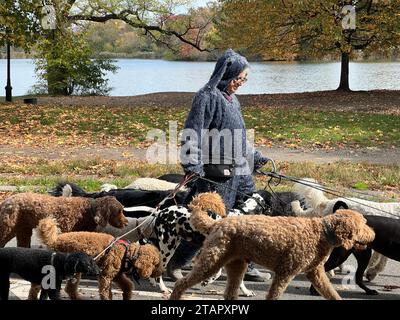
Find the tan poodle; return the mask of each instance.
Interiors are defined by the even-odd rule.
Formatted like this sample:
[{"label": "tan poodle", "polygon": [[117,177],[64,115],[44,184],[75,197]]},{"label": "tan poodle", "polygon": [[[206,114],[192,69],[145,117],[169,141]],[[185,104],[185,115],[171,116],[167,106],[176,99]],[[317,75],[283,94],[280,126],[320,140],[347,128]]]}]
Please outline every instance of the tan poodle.
[{"label": "tan poodle", "polygon": [[171,299],[179,299],[185,290],[208,278],[224,265],[227,272],[228,282],[224,295],[225,299],[237,299],[239,286],[247,267],[247,261],[253,261],[276,273],[267,296],[268,299],[279,299],[290,282],[298,274],[303,272],[323,297],[327,299],[341,299],[324,272],[324,265],[334,247],[342,246],[349,249],[358,244],[360,248],[373,241],[375,235],[372,229],[366,225],[366,221],[362,215],[356,212],[348,210],[339,210],[336,214],[320,218],[274,217],[252,215],[236,217],[229,217],[216,221],[209,218],[207,213],[201,209],[201,204],[208,194],[200,194],[190,205],[192,211],[191,220],[194,228],[207,236],[200,253],[196,260],[192,270],[187,276],[177,282],[171,295]]},{"label": "tan poodle", "polygon": [[123,213],[123,206],[113,197],[105,197],[97,199],[81,198],[75,197],[69,198],[30,193],[22,193],[10,197],[0,204],[0,247],[4,247],[13,237],[17,236],[17,245],[20,247],[30,247],[30,243],[33,230],[41,219],[49,217],[55,218],[63,232],[76,231],[93,231],[99,226],[105,227],[108,223],[118,228],[126,226],[128,222]]},{"label": "tan poodle", "polygon": [[[108,250],[99,257],[96,261],[101,270],[99,278],[99,292],[102,300],[112,300],[112,294],[111,289],[112,281],[116,282],[123,292],[123,299],[127,300],[131,299],[131,293],[135,284],[126,276],[136,271],[141,278],[158,277],[163,273],[159,250],[154,245],[140,245],[135,243],[129,244],[121,242],[117,242]],[[60,234],[55,220],[50,218],[40,220],[37,230],[39,237],[50,248],[57,251],[66,252],[84,252],[89,255],[95,257],[110,245],[116,239],[112,236],[104,233],[86,232],[73,232]],[[71,299],[79,299],[78,291],[79,275],[76,282],[68,281],[65,290],[69,295]],[[31,296],[38,296],[36,292],[32,291]]]}]

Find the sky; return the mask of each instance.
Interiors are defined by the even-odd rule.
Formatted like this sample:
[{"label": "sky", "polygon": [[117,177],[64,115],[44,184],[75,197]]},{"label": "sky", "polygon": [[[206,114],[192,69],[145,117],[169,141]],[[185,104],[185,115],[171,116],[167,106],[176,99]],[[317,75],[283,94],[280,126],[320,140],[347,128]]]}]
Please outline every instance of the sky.
[{"label": "sky", "polygon": [[208,3],[206,2],[210,2],[210,0],[198,0],[194,1],[196,6],[204,6]]},{"label": "sky", "polygon": [[[210,2],[215,2],[215,0],[192,0],[192,3],[193,7],[197,7],[206,6],[207,3]],[[182,7],[177,9],[176,13],[182,14],[186,13],[187,8],[186,7]]]}]

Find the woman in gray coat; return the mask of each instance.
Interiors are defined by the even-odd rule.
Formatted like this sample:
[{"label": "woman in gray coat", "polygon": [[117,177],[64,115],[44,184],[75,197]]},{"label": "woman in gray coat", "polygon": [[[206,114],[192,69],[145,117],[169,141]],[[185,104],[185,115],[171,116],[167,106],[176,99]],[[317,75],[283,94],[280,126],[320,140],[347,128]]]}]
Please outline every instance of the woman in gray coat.
[{"label": "woman in gray coat", "polygon": [[[227,209],[233,208],[255,192],[255,187],[252,174],[254,168],[260,168],[270,160],[251,147],[247,140],[246,129],[241,110],[240,104],[235,94],[238,88],[246,82],[249,66],[247,59],[229,48],[218,60],[213,73],[208,83],[196,93],[192,103],[192,107],[185,124],[182,139],[181,163],[186,174],[195,174],[213,182],[201,179],[197,180],[191,190],[187,203],[196,194],[211,191],[217,191],[223,198]],[[191,259],[199,246],[184,242],[180,246],[171,260],[168,267],[169,275],[173,278],[181,277],[177,269]],[[252,273],[258,276],[258,271],[253,268]]]}]

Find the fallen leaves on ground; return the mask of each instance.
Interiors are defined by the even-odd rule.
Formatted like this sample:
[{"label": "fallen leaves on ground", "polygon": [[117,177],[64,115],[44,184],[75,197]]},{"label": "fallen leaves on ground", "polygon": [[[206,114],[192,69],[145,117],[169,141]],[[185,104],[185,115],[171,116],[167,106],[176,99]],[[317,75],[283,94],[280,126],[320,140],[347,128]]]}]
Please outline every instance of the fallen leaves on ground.
[{"label": "fallen leaves on ground", "polygon": [[[2,144],[18,148],[29,147],[37,148],[101,146],[110,148],[129,146],[145,148],[152,144],[153,140],[147,137],[149,132],[154,129],[161,129],[165,134],[165,138],[168,142],[170,121],[177,123],[179,132],[190,109],[175,107],[139,107],[99,106],[93,107],[81,106],[63,107],[55,105],[44,105],[32,106],[16,103],[14,104],[0,104],[0,140]],[[242,108],[247,128],[255,130],[256,146],[282,146],[295,149],[310,148],[328,150],[348,148],[383,147],[400,147],[400,115],[373,114],[350,111],[334,111],[330,109],[296,108],[273,108],[262,106]]]}]

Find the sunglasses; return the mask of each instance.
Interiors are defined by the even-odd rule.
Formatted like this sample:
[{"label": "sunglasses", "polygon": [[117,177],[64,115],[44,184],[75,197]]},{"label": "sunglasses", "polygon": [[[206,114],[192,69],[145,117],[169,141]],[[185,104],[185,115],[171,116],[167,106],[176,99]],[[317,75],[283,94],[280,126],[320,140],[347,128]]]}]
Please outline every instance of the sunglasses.
[{"label": "sunglasses", "polygon": [[248,79],[246,78],[237,77],[234,81],[238,81],[239,82],[244,83],[248,81]]}]

